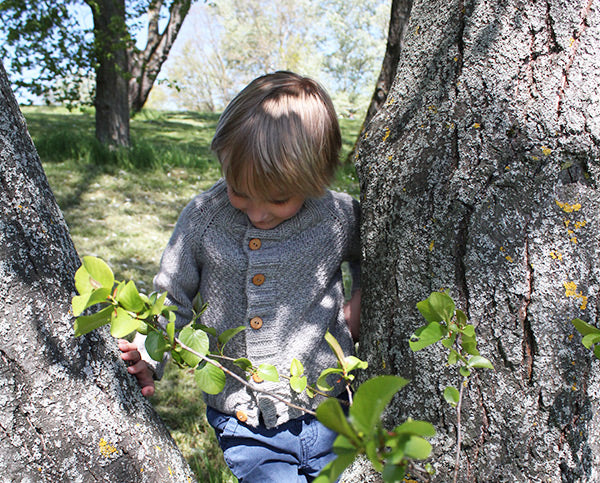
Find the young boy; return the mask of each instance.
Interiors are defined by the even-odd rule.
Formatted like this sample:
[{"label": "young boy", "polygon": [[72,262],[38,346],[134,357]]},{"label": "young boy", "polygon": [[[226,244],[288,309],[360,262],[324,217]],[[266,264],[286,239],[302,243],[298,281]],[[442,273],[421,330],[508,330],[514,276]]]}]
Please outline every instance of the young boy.
[{"label": "young boy", "polygon": [[[358,338],[360,302],[359,277],[359,204],[349,196],[326,189],[337,167],[341,136],[333,104],[324,89],[313,80],[288,72],[278,72],[254,79],[228,106],[220,118],[211,147],[221,163],[224,178],[195,198],[183,209],[154,280],[156,291],[168,291],[167,303],[178,306],[176,327],[181,328],[192,318],[192,301],[198,293],[208,305],[201,322],[216,329],[218,333],[243,324],[248,328],[234,337],[226,347],[226,356],[248,358],[255,364],[270,363],[286,374],[294,357],[303,363],[310,384],[315,382],[323,368],[336,367],[336,359],[324,338],[327,330],[338,340],[345,354],[353,353],[353,339]],[[233,379],[228,379],[225,389],[218,395],[205,395],[208,422],[214,427],[227,463],[240,482],[311,481],[334,456],[331,447],[336,435],[313,417],[262,394],[252,392]],[[139,338],[132,343],[119,341],[123,359],[134,364],[127,369],[138,378],[144,395],[154,394],[154,378],[161,375],[161,366],[148,357]],[[286,383],[250,382],[313,411],[323,398],[296,394]],[[351,300],[344,305],[341,264],[350,261],[353,284]],[[341,395],[345,389],[338,384],[331,395]]]}]

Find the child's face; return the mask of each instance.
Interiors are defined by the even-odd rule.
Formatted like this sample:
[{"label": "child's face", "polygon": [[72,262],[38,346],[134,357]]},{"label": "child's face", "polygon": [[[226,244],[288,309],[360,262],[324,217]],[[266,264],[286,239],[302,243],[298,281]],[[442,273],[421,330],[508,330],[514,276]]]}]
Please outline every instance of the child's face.
[{"label": "child's face", "polygon": [[279,193],[275,191],[269,194],[268,198],[264,199],[244,193],[235,192],[228,184],[227,190],[230,202],[237,209],[245,213],[253,225],[257,228],[266,230],[274,228],[284,221],[294,216],[300,209],[305,201],[305,197],[298,195],[291,196]]}]

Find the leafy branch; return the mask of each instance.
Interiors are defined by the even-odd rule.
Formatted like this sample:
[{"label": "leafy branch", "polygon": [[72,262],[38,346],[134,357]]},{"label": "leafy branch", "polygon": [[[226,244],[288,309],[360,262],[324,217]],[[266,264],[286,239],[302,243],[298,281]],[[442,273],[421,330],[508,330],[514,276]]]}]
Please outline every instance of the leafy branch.
[{"label": "leafy branch", "polygon": [[463,311],[456,309],[454,301],[448,294],[440,292],[434,292],[425,300],[417,303],[417,308],[428,323],[415,331],[411,338],[409,343],[412,350],[417,351],[441,341],[442,346],[449,350],[447,363],[451,365],[458,364],[459,374],[464,378],[460,387],[460,391],[453,386],[447,387],[444,391],[444,398],[452,407],[456,408],[457,422],[457,446],[455,463],[454,482],[458,480],[462,436],[461,415],[463,393],[473,369],[479,368],[493,369],[492,363],[486,358],[481,356],[477,348],[475,329],[473,325],[467,323],[467,318]]},{"label": "leafy branch", "polygon": [[[244,356],[236,359],[224,355],[225,345],[246,327],[242,326],[230,329],[220,334],[198,321],[207,304],[201,308],[192,322],[175,334],[175,306],[165,305],[166,293],[145,295],[138,292],[134,282],[116,282],[113,273],[106,263],[96,257],[84,257],[82,265],[75,275],[75,284],[79,294],[73,298],[72,307],[76,320],[74,326],[75,335],[80,336],[108,324],[112,335],[119,339],[135,331],[146,334],[145,348],[152,359],[162,361],[166,352],[170,354],[173,361],[183,367],[195,367],[195,380],[200,389],[209,394],[216,394],[223,390],[228,375],[255,392],[265,394],[287,405],[316,416],[321,423],[339,433],[332,448],[338,457],[324,468],[316,481],[320,483],[334,481],[359,454],[365,454],[377,470],[382,472],[385,481],[397,481],[403,478],[409,465],[416,459],[426,459],[432,450],[427,439],[436,433],[431,423],[409,419],[388,432],[381,423],[383,411],[396,393],[408,383],[406,379],[391,375],[381,376],[366,380],[353,394],[352,385],[355,378],[353,371],[367,368],[367,363],[354,356],[346,356],[335,338],[327,332],[325,338],[337,360],[337,367],[324,369],[314,384],[309,385],[303,364],[294,357],[291,363],[289,375],[281,375],[296,393],[306,391],[309,398],[319,394],[327,397],[317,408],[316,413],[248,382],[251,377],[257,382],[264,380],[279,382],[280,376],[276,367],[269,364],[256,365]],[[345,384],[350,405],[344,409],[340,400],[327,394],[334,388],[326,381],[330,377],[336,377]],[[245,372],[246,379],[225,366],[219,361],[229,361]],[[211,352],[209,336],[217,338],[216,351]],[[81,314],[94,307],[98,310],[88,315]],[[159,321],[161,316],[166,322],[163,327]]]}]

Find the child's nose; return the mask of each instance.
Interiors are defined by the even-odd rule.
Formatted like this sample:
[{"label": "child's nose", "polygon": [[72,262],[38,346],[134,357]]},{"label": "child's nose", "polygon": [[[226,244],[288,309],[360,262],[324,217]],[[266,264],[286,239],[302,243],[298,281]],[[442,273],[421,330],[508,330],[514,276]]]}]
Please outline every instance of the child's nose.
[{"label": "child's nose", "polygon": [[246,213],[252,222],[257,222],[259,223],[266,220],[268,218],[268,214],[264,207],[257,203],[253,203],[252,205],[248,207]]}]

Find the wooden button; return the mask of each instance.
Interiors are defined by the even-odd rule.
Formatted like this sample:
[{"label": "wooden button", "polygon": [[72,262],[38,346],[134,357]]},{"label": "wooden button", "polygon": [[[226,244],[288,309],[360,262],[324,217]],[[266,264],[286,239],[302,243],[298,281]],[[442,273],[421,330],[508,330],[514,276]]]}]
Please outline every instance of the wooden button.
[{"label": "wooden button", "polygon": [[258,286],[262,285],[265,281],[265,276],[262,274],[256,274],[252,279],[253,284],[254,284]]},{"label": "wooden button", "polygon": [[247,421],[248,418],[246,413],[240,410],[239,409],[236,413],[236,415],[237,419],[241,422],[243,422]]},{"label": "wooden button", "polygon": [[257,250],[261,248],[261,240],[257,238],[254,238],[249,241],[249,248],[252,250]]},{"label": "wooden button", "polygon": [[257,330],[261,328],[263,324],[263,320],[259,317],[255,317],[250,320],[250,325],[253,329]]}]

